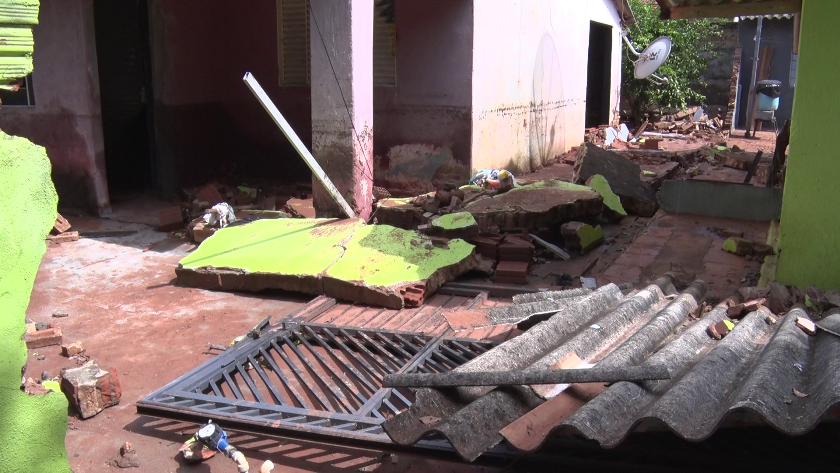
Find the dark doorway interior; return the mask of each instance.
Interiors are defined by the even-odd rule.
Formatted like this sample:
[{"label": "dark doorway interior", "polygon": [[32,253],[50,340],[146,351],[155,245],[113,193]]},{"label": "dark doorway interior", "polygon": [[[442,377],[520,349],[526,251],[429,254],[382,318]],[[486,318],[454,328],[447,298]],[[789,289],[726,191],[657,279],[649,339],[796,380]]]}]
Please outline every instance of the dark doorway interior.
[{"label": "dark doorway interior", "polygon": [[152,189],[155,179],[154,161],[152,157],[153,147],[150,142],[152,119],[150,102],[152,97],[149,52],[149,37],[147,0],[94,0],[95,38],[96,42],[107,178],[110,196]]},{"label": "dark doorway interior", "polygon": [[586,128],[610,123],[610,92],[611,76],[612,30],[611,26],[595,22],[590,22],[590,29],[587,72],[586,109],[585,124]]}]

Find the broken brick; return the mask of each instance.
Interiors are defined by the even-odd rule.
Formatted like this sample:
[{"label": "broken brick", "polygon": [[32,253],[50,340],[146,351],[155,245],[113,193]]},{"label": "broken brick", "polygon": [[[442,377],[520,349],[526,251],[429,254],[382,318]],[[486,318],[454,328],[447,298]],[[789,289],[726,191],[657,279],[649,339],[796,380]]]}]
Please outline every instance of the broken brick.
[{"label": "broken brick", "polygon": [[422,303],[425,297],[425,284],[415,284],[417,285],[408,286],[401,288],[399,292],[403,297],[405,307],[408,308],[419,307]]},{"label": "broken brick", "polygon": [[35,349],[55,345],[60,345],[62,342],[62,331],[60,327],[53,327],[45,329],[26,333],[22,338],[28,349]]},{"label": "broken brick", "polygon": [[763,258],[774,253],[773,248],[769,245],[762,243],[749,240],[744,238],[736,237],[730,237],[724,242],[723,249],[724,250],[740,256],[754,256]]},{"label": "broken brick", "polygon": [[214,184],[208,184],[197,192],[196,191],[195,198],[200,202],[205,202],[212,206],[225,201],[224,199]]},{"label": "broken brick", "polygon": [[119,404],[122,392],[115,370],[108,371],[101,369],[95,361],[90,361],[81,367],[63,369],[61,375],[61,388],[71,403],[78,411],[82,420],[91,417],[108,407]]},{"label": "broken brick", "polygon": [[81,342],[77,341],[69,344],[65,344],[61,346],[62,355],[68,357],[75,356],[85,351]]},{"label": "broken brick", "polygon": [[61,214],[57,214],[57,215],[52,232],[55,234],[60,234],[66,232],[71,229],[71,225]]},{"label": "broken brick", "polygon": [[718,340],[722,339],[724,337],[734,328],[734,324],[728,320],[723,320],[717,323],[709,325],[707,329],[709,335]]},{"label": "broken brick", "polygon": [[79,240],[80,236],[78,231],[71,231],[63,233],[57,235],[52,235],[48,236],[48,240],[53,243],[61,243],[77,241]]},{"label": "broken brick", "polygon": [[815,323],[809,319],[804,317],[796,317],[796,325],[807,334],[811,336],[816,335],[817,331],[817,327]]},{"label": "broken brick", "polygon": [[593,227],[587,224],[580,222],[569,222],[561,225],[561,233],[568,248],[576,249],[580,249],[581,254],[585,254],[604,243],[605,239],[603,231],[600,226]]},{"label": "broken brick", "polygon": [[168,207],[159,211],[159,231],[171,231],[181,229],[184,224],[184,220],[182,210],[180,206],[171,206],[173,207]]}]

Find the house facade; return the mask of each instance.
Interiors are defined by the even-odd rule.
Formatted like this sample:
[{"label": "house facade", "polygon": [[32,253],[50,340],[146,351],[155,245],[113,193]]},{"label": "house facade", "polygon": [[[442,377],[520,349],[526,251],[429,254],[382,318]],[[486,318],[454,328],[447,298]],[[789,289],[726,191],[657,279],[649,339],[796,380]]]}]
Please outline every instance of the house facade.
[{"label": "house facade", "polygon": [[[472,171],[487,167],[506,167],[519,174],[540,167],[583,141],[584,126],[611,123],[617,116],[621,56],[620,27],[633,19],[626,0],[523,0],[499,2],[468,0],[396,0],[384,3],[371,0],[255,0],[236,10],[220,0],[143,0],[139,2],[112,2],[105,0],[44,2],[35,32],[35,73],[27,79],[26,95],[4,97],[0,128],[9,133],[24,136],[47,148],[62,206],[108,214],[112,199],[138,192],[178,193],[181,188],[235,175],[292,182],[311,179],[309,170],[242,82],[244,72],[251,72],[338,186],[360,210],[366,208],[373,182],[405,195],[426,191],[443,182],[464,181]],[[331,213],[316,183],[316,208]]]}]

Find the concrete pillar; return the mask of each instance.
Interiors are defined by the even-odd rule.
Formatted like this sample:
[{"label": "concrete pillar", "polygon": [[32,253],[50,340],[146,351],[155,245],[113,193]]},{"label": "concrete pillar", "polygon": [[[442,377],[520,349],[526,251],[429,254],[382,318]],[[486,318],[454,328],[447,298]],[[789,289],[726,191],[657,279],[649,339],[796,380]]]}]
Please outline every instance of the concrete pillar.
[{"label": "concrete pillar", "polygon": [[[312,153],[332,181],[361,218],[367,219],[371,213],[373,177],[372,135],[373,125],[373,30],[374,0],[311,0],[310,33],[311,70],[312,142]],[[318,216],[343,216],[342,212],[318,181],[313,178],[314,205]]]}]

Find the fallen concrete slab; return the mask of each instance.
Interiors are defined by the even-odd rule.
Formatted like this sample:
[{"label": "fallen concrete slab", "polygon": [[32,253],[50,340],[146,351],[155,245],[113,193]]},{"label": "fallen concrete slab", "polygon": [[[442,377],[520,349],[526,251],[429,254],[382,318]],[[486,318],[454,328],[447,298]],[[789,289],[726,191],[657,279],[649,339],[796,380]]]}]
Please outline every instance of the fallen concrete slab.
[{"label": "fallen concrete slab", "polygon": [[642,182],[640,177],[641,169],[638,165],[618,154],[601,148],[591,143],[587,143],[579,149],[575,166],[574,182],[581,184],[585,183],[589,178],[600,174],[606,179],[613,192],[620,197],[622,205],[627,212],[646,217],[652,217],[658,209],[658,203],[654,191],[646,184]]},{"label": "fallen concrete slab", "polygon": [[475,267],[474,247],[460,239],[451,240],[446,247],[438,247],[420,233],[384,225],[366,225],[359,219],[278,219],[258,221],[222,229],[203,242],[199,248],[181,261],[176,271],[180,285],[212,289],[256,291],[268,289],[281,289],[316,295],[323,294],[345,300],[394,308],[414,307],[444,283]]},{"label": "fallen concrete slab", "polygon": [[556,180],[545,180],[518,187],[507,192],[490,197],[481,198],[471,202],[464,207],[473,215],[482,231],[492,227],[533,229],[546,228],[558,228],[560,224],[570,221],[597,217],[602,211],[603,199],[599,193],[589,187]]}]

